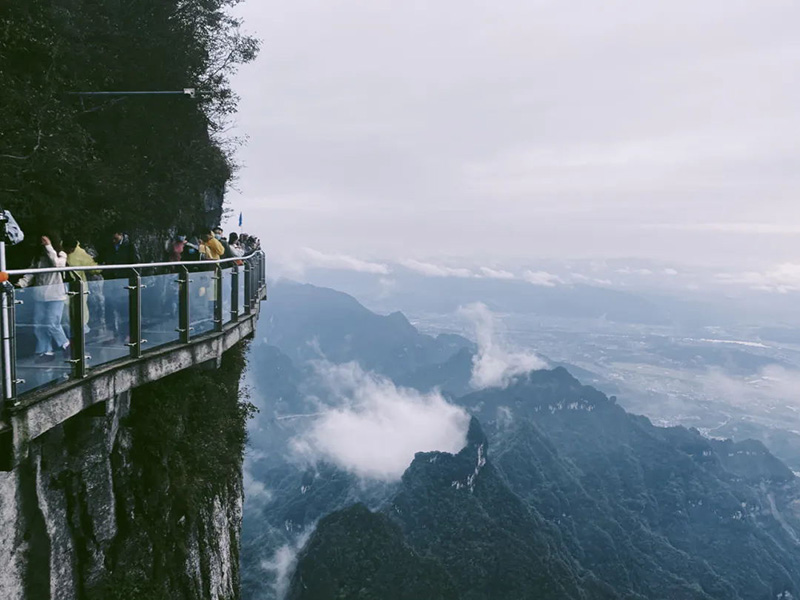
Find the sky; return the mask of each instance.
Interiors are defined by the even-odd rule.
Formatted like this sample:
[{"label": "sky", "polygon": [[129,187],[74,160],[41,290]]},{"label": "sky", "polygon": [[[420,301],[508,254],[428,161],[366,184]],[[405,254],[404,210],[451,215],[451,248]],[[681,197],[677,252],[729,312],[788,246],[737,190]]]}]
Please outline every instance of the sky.
[{"label": "sky", "polygon": [[233,83],[241,99],[236,132],[249,139],[238,155],[243,167],[229,199],[234,213],[244,212],[244,230],[260,235],[268,252],[281,254],[307,247],[324,254],[401,261],[448,257],[499,261],[523,258],[599,258],[628,257],[693,264],[752,266],[800,262],[800,110],[800,36],[800,4],[795,0],[677,0],[664,1],[580,0],[249,0],[235,9],[249,31],[264,41],[258,60],[241,68]]}]

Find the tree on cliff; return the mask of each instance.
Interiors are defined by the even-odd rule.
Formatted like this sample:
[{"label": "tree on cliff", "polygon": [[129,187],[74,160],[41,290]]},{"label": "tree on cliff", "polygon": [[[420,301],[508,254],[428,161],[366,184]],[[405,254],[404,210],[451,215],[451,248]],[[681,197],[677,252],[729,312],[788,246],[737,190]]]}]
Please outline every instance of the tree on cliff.
[{"label": "tree on cliff", "polygon": [[[177,227],[187,229],[220,217],[224,188],[235,168],[232,152],[236,142],[225,136],[226,119],[235,111],[237,99],[228,80],[238,65],[254,59],[259,43],[242,32],[241,22],[228,13],[237,0],[28,0],[2,3],[0,10],[0,141],[0,206],[9,209],[32,234],[50,222],[88,239],[97,238],[111,223],[123,223],[131,231],[164,231]],[[198,89],[195,99],[185,95],[118,97],[73,95],[77,91],[178,90],[191,87]]]}]

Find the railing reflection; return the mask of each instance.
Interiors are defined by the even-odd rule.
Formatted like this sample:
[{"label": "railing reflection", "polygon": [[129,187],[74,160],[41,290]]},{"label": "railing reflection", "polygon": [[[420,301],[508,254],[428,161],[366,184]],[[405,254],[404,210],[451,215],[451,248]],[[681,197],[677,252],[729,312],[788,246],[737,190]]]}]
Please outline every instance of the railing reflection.
[{"label": "railing reflection", "polygon": [[65,284],[42,286],[33,285],[17,290],[6,280],[0,292],[7,295],[8,307],[0,316],[10,327],[10,355],[1,357],[4,372],[3,401],[12,401],[34,390],[73,378],[84,378],[93,370],[117,360],[140,357],[143,353],[171,344],[186,343],[199,336],[222,330],[225,325],[249,312],[252,305],[265,295],[266,275],[264,254],[259,251],[245,258],[191,263],[162,263],[145,265],[81,268],[44,269],[36,271],[9,271],[11,279],[27,273],[62,273]]}]

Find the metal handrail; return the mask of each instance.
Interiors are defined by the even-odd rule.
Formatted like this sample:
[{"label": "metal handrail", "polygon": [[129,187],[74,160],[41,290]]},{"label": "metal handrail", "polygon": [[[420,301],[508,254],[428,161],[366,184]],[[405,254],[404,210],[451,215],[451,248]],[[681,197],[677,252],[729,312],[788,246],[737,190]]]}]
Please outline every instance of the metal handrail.
[{"label": "metal handrail", "polygon": [[7,275],[12,276],[32,274],[36,274],[110,270],[117,271],[125,269],[138,269],[168,267],[178,267],[194,266],[195,263],[203,265],[214,265],[225,264],[240,261],[246,261],[258,255],[264,255],[263,250],[257,250],[246,256],[225,259],[189,261],[178,261],[168,262],[104,265],[69,267],[55,267],[32,269],[16,269],[6,271]]}]

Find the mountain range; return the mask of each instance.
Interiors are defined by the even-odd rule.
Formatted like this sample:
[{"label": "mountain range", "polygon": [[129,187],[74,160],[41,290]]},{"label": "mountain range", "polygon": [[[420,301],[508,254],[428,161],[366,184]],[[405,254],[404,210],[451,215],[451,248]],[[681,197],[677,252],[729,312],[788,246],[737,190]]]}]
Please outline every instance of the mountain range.
[{"label": "mountain range", "polygon": [[[348,296],[329,290],[287,283],[273,287],[273,318],[266,321],[251,359],[255,401],[262,409],[252,433],[251,477],[269,492],[265,501],[246,510],[242,561],[245,597],[282,596],[294,599],[335,598],[568,598],[767,599],[800,597],[800,487],[792,471],[760,442],[711,439],[692,429],[655,427],[646,417],[629,414],[603,393],[578,381],[563,367],[518,375],[506,388],[470,389],[475,344],[456,336],[424,337],[402,315],[376,316]],[[291,459],[287,444],[313,420],[320,392],[309,362],[324,356],[329,361],[356,361],[404,386],[426,392],[439,389],[471,418],[464,448],[458,452],[418,452],[399,481],[367,481],[333,463],[303,464]],[[275,562],[287,548],[298,552],[296,561]]]}]

